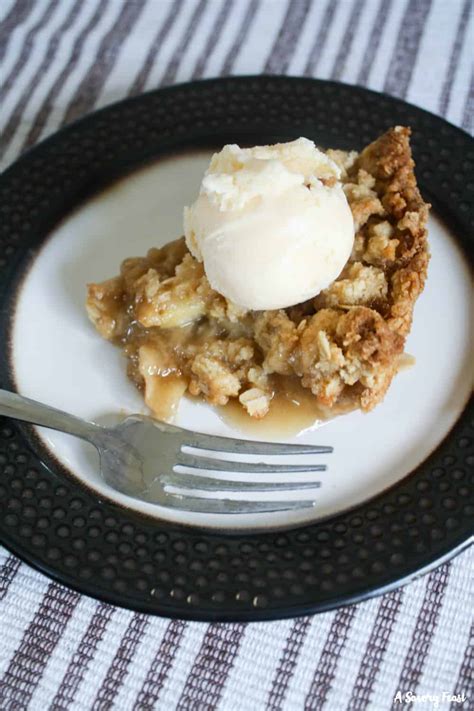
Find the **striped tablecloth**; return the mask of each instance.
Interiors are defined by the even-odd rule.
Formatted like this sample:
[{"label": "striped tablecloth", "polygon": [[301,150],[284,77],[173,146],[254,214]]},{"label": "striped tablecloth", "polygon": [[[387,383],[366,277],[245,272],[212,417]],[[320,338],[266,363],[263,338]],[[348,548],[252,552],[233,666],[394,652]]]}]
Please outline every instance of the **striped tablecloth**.
[{"label": "striped tablecloth", "polygon": [[[200,624],[154,618],[102,604],[53,583],[0,548],[0,710],[9,711],[27,709],[134,709],[255,711],[262,709],[382,710],[399,707],[397,692],[420,695],[415,708],[474,708],[472,680],[472,549],[411,585],[372,601],[315,617],[260,624]],[[336,79],[391,93],[439,114],[473,132],[473,0],[0,0],[0,109],[2,164],[4,168],[29,146],[83,113],[143,90],[195,78],[228,74],[281,73]],[[467,694],[464,704],[447,701],[442,694]]]}]

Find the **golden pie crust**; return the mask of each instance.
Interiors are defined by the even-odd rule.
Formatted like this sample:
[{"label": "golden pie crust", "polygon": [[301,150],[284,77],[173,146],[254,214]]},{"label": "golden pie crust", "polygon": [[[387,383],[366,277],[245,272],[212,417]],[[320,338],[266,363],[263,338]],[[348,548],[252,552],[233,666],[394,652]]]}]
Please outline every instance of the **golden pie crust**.
[{"label": "golden pie crust", "polygon": [[186,390],[216,406],[237,398],[250,416],[260,419],[267,414],[275,391],[290,378],[298,380],[329,411],[343,406],[371,410],[384,396],[400,365],[406,337],[411,327],[414,305],[425,284],[429,257],[426,226],[429,207],[423,200],[417,186],[409,142],[410,129],[397,125],[359,153],[328,150],[327,154],[341,167],[343,187],[353,214],[356,234],[353,253],[337,280],[312,300],[284,310],[268,311],[244,311],[210,288],[202,267],[186,249],[184,238],[148,252],[146,257],[125,259],[119,276],[88,287],[87,312],[101,336],[121,346],[128,360],[128,375],[144,394],[145,400],[157,417],[168,418]]}]

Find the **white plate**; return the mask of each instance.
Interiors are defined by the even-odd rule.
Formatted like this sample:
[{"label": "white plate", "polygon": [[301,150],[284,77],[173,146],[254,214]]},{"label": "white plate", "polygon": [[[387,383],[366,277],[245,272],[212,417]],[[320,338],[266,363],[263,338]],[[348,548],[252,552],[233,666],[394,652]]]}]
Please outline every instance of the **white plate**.
[{"label": "white plate", "polygon": [[[20,393],[85,418],[99,421],[115,413],[145,412],[141,396],[126,378],[124,359],[118,349],[100,338],[88,320],[84,308],[85,284],[115,275],[124,257],[143,255],[150,247],[164,244],[182,234],[182,207],[194,199],[210,153],[194,152],[162,160],[126,178],[78,209],[57,227],[34,260],[19,292],[14,323],[11,354],[17,386]],[[449,432],[463,408],[471,390],[472,375],[469,357],[472,340],[472,312],[471,283],[468,267],[448,228],[435,216],[430,217],[429,238],[432,254],[427,285],[416,306],[413,330],[405,350],[416,357],[416,366],[397,375],[383,403],[369,414],[353,413],[335,420],[318,429],[301,433],[294,442],[333,445],[334,453],[324,458],[329,470],[321,475],[322,486],[317,493],[317,505],[312,512],[232,517],[232,527],[285,526],[333,514],[368,499],[401,479],[421,463]],[[93,448],[70,436],[38,428],[39,437],[56,458],[98,495],[156,517],[185,523],[218,527],[229,526],[229,516],[180,513],[137,501],[113,491],[99,477],[98,460]],[[176,424],[195,430],[229,436],[247,436],[225,424],[209,406],[183,400]]]}]

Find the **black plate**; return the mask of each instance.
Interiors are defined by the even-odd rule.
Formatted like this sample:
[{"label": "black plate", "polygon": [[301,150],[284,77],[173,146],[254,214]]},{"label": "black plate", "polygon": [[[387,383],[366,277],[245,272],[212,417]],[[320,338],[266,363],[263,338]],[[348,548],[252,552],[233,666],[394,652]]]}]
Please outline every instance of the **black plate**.
[{"label": "black plate", "polygon": [[[99,498],[79,483],[45,467],[30,446],[24,431],[17,423],[0,418],[0,533],[2,542],[17,555],[51,577],[86,594],[133,609],[162,615],[202,620],[262,620],[313,613],[371,597],[406,582],[460,551],[469,542],[474,511],[474,496],[471,481],[474,464],[474,408],[472,399],[447,438],[415,471],[387,491],[352,510],[319,522],[289,531],[255,534],[206,532],[152,519]],[[28,153],[4,174],[0,182],[1,225],[0,248],[0,386],[13,388],[7,362],[7,341],[15,291],[29,259],[47,238],[52,227],[71,209],[103,185],[145,161],[170,151],[234,142],[273,142],[305,135],[331,147],[359,149],[396,123],[413,127],[412,142],[421,189],[462,240],[472,264],[474,237],[473,186],[474,142],[467,134],[437,117],[401,101],[360,88],[309,79],[274,77],[240,77],[197,82],[159,90],[110,106],[66,128]]]}]

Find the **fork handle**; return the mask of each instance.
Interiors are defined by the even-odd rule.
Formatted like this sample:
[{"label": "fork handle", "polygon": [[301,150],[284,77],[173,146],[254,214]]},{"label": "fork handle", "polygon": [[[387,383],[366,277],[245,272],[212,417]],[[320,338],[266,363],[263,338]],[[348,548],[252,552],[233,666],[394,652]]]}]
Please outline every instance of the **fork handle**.
[{"label": "fork handle", "polygon": [[97,425],[41,403],[24,397],[12,392],[0,389],[0,415],[39,425],[79,437],[95,445],[95,438],[101,427]]}]

